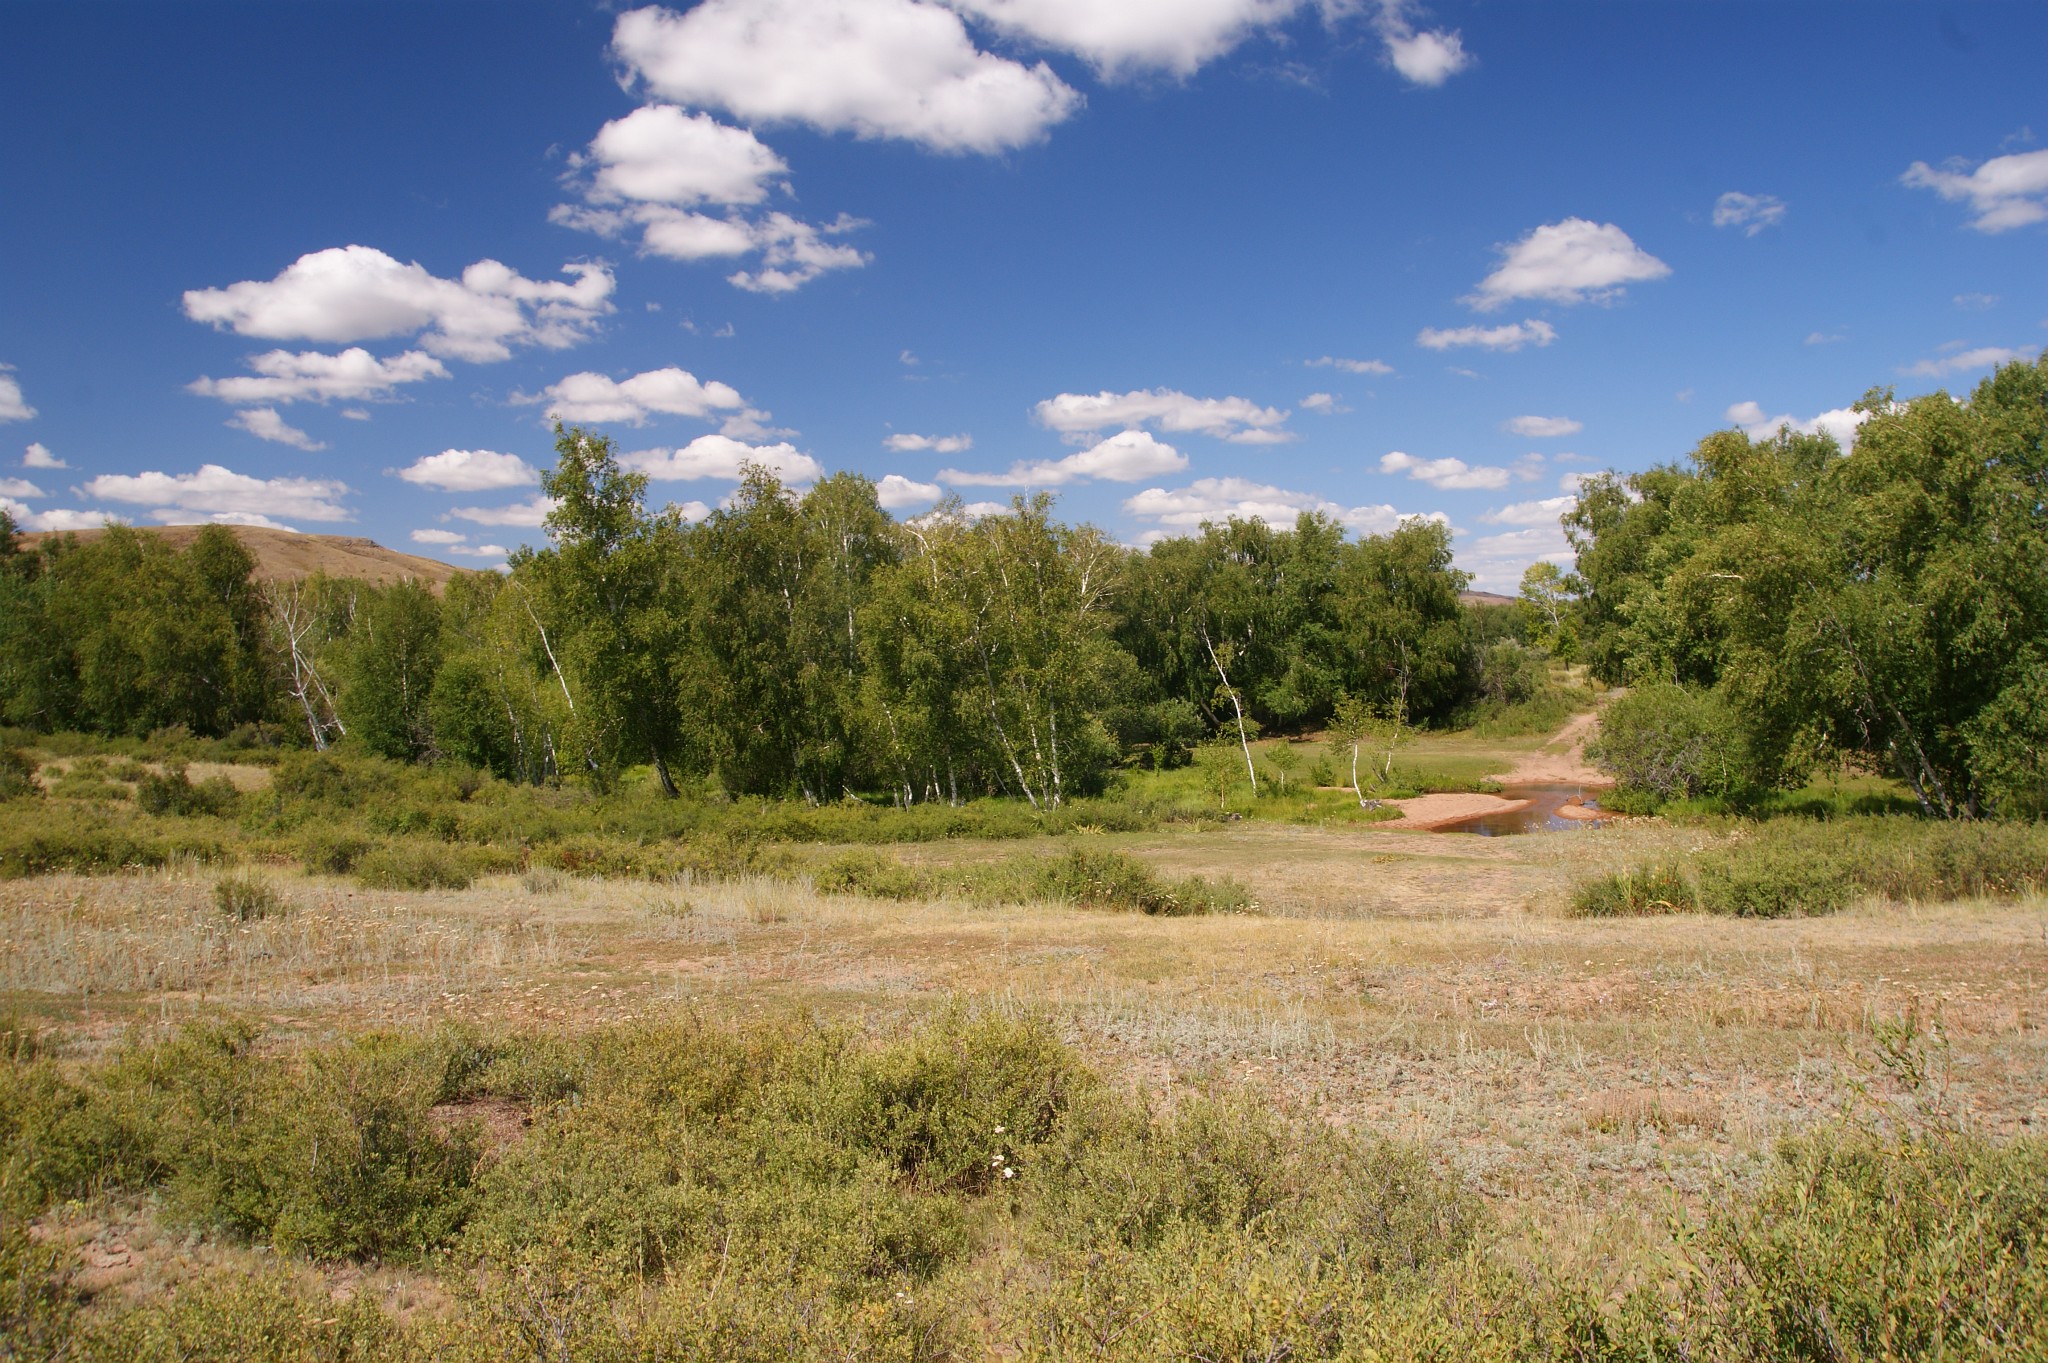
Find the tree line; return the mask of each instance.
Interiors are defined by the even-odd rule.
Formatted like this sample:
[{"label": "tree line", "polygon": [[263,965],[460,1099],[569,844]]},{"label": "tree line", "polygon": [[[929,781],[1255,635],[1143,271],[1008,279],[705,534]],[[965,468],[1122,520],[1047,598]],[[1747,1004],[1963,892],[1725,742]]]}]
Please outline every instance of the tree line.
[{"label": "tree line", "polygon": [[908,522],[890,518],[869,479],[838,473],[797,494],[753,468],[727,505],[694,524],[646,504],[646,478],[623,467],[605,435],[566,427],[542,489],[553,502],[546,548],[515,552],[506,573],[459,573],[439,596],[415,581],[383,586],[347,579],[257,580],[250,555],[225,527],[204,530],[184,553],[117,526],[88,541],[57,535],[26,553],[0,524],[0,720],[25,728],[142,735],[176,724],[206,736],[253,724],[314,748],[344,744],[398,759],[461,761],[515,780],[583,779],[602,787],[641,766],[669,793],[706,780],[727,791],[827,799],[884,793],[905,804],[1004,793],[1046,808],[1101,789],[1118,763],[1175,764],[1212,735],[1246,749],[1261,730],[1308,731],[1332,720],[1441,724],[1480,701],[1528,688],[1529,659],[1512,657],[1514,622],[1485,622],[1464,606],[1446,527],[1426,520],[1355,540],[1327,516],[1304,514],[1290,530],[1237,518],[1133,551],[1093,527],[1060,522],[1048,497],[1016,498],[1008,514],[969,517],[954,503]]},{"label": "tree line", "polygon": [[1686,463],[1586,481],[1563,521],[1577,557],[1575,573],[1535,568],[1523,584],[1542,639],[1635,693],[1607,713],[1602,753],[1623,776],[1668,795],[1722,795],[1801,784],[1819,764],[1844,761],[1898,778],[1931,815],[2048,815],[2048,358],[2005,364],[1962,400],[1941,392],[1901,402],[1888,390],[1872,390],[1856,406],[1865,417],[1846,453],[1831,437],[1786,429],[1760,440],[1731,429],[1705,438]]}]

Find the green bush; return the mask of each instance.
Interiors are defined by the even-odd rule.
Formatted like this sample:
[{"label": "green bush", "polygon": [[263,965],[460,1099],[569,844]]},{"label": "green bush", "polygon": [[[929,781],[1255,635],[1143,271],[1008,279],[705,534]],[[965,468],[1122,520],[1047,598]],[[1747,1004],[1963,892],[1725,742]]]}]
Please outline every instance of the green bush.
[{"label": "green bush", "polygon": [[143,828],[116,811],[62,807],[29,807],[25,801],[0,806],[0,879],[62,872],[105,874],[131,868],[158,867],[183,858],[207,863],[227,860],[227,851],[219,839],[211,834],[176,828]]},{"label": "green bush", "polygon": [[[391,842],[372,847],[356,860],[352,873],[358,884],[368,888],[402,890],[467,889],[486,869],[510,869],[510,858],[491,858],[480,849],[451,847],[445,844],[412,840]],[[492,861],[502,863],[493,868]]]},{"label": "green bush", "polygon": [[1718,693],[1653,681],[1610,703],[1601,713],[1598,732],[1586,748],[1588,758],[1613,776],[1623,792],[1665,801],[1731,795],[1764,783],[1749,763],[1747,734],[1739,718]]},{"label": "green bush", "polygon": [[370,840],[344,828],[321,825],[308,829],[299,840],[301,865],[311,874],[345,875],[354,871],[358,863],[374,845]]},{"label": "green bush", "polygon": [[836,894],[857,894],[869,897],[899,900],[917,898],[929,892],[923,878],[914,869],[871,849],[859,849],[838,854],[819,867],[814,876],[815,887],[822,892]]},{"label": "green bush", "polygon": [[225,815],[234,809],[240,798],[239,792],[226,778],[215,776],[195,785],[190,780],[184,763],[167,763],[161,774],[143,767],[136,785],[135,797],[138,808],[152,815],[196,816],[201,815]]},{"label": "green bush", "polygon": [[1232,880],[1214,884],[1196,876],[1169,883],[1162,882],[1142,861],[1117,851],[1077,848],[1045,865],[1039,876],[1039,888],[1044,897],[1072,902],[1083,907],[1133,910],[1154,915],[1177,916],[1223,911],[1248,911],[1255,907],[1247,890]]},{"label": "green bush", "polygon": [[217,911],[239,923],[266,918],[283,913],[288,906],[276,889],[266,881],[253,876],[229,875],[217,879],[212,890]]},{"label": "green bush", "polygon": [[41,788],[36,781],[37,762],[23,749],[0,749],[0,801],[41,794]]},{"label": "green bush", "polygon": [[1636,916],[1695,911],[1701,906],[1694,886],[1676,868],[1651,866],[1599,877],[1575,887],[1569,912],[1575,917],[1603,917]]}]

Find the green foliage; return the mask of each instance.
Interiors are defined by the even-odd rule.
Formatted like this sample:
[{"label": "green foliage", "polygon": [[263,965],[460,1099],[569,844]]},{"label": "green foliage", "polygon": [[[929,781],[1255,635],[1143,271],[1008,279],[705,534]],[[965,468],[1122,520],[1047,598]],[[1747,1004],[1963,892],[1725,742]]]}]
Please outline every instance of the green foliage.
[{"label": "green foliage", "polygon": [[466,889],[486,871],[512,869],[513,859],[508,856],[493,856],[487,849],[451,847],[445,843],[415,839],[396,839],[372,847],[356,858],[350,872],[358,883],[366,888],[403,890]]},{"label": "green foliage", "polygon": [[1974,897],[2018,897],[2048,887],[2048,830],[2038,826],[1937,822],[1915,817],[1863,818],[1823,821],[1779,818],[1675,865],[1646,867],[1596,878],[1575,888],[1570,912],[1589,917],[1699,910],[1732,916],[1777,917],[1835,912],[1863,893],[1903,901],[1937,902]]},{"label": "green foliage", "polygon": [[1588,758],[1615,777],[1623,795],[1665,801],[1734,794],[1756,785],[1756,774],[1747,756],[1747,735],[1738,716],[1718,693],[1651,681],[1612,702],[1601,712],[1599,731],[1587,748]]},{"label": "green foliage", "polygon": [[220,837],[210,832],[162,826],[150,821],[135,820],[115,811],[37,802],[15,801],[0,805],[0,880],[52,873],[106,874],[130,868],[159,867],[181,859],[208,863],[226,860],[228,852]]},{"label": "green foliage", "polygon": [[166,763],[161,773],[144,768],[136,778],[135,801],[139,809],[151,815],[216,816],[232,813],[241,795],[226,777],[215,776],[195,785],[190,780],[184,763]]},{"label": "green foliage", "polygon": [[275,888],[266,881],[250,875],[227,875],[216,880],[213,889],[214,905],[224,916],[238,922],[243,922],[275,916],[285,911],[288,905]]},{"label": "green foliage", "polygon": [[20,749],[6,748],[0,750],[0,801],[41,794],[41,788],[35,779],[38,765],[31,755]]}]

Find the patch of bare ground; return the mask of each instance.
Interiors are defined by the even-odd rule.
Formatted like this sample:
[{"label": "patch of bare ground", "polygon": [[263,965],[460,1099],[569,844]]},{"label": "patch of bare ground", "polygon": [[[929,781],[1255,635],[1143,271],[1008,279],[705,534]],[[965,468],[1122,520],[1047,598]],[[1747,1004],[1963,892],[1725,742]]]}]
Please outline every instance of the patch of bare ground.
[{"label": "patch of bare ground", "polygon": [[[226,921],[212,905],[210,870],[104,878],[52,877],[0,884],[0,1006],[40,1021],[61,1053],[87,1056],[136,1033],[225,1009],[266,1020],[279,1040],[365,1026],[430,1026],[444,1020],[525,1028],[585,1027],[691,1010],[717,1021],[798,1010],[878,1024],[958,998],[999,1008],[1048,1011],[1107,1070],[1166,1095],[1218,1080],[1250,1084],[1331,1121],[1425,1139],[1497,1198],[1554,1217],[1614,1215],[1656,1189],[1690,1198],[1753,1167],[1778,1135],[1829,1117],[1872,1068],[1873,1028],[1913,1009],[1936,1026],[1934,1058],[1948,1102],[1985,1131],[2008,1135],[2048,1124],[2048,904],[1975,902],[1926,907],[1870,902],[1830,918],[1570,920],[1560,910],[1577,878],[1700,845],[1700,833],[1646,819],[1615,827],[1506,838],[1255,824],[1100,839],[1170,875],[1232,876],[1251,888],[1261,913],[1173,920],[1041,904],[1002,906],[829,897],[790,883],[612,883],[565,876],[498,877],[461,892],[385,893],[291,873],[272,874],[286,912],[248,924]],[[905,860],[975,860],[1050,848],[960,841],[900,849]],[[482,1122],[491,1140],[516,1141],[521,1113],[444,1113]]]}]

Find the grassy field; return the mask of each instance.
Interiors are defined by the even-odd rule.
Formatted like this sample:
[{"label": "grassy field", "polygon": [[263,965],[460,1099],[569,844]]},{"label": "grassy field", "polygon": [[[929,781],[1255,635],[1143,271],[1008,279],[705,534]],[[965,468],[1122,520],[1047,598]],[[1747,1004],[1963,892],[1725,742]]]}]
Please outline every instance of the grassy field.
[{"label": "grassy field", "polygon": [[[1188,1340],[1234,1339],[1232,1356],[1417,1357],[1428,1301],[1495,1301],[1439,1342],[1444,1356],[1677,1356],[1690,1328],[1727,1346],[1685,1356],[1877,1357],[1869,1347],[1812,1353],[1684,1304],[1709,1281],[1685,1231],[1774,1196],[1801,1133],[1852,1131],[2025,1153],[2023,1180],[2048,1181],[2036,1137],[2048,1121],[2048,906],[2037,894],[1922,903],[1862,895],[1828,917],[1573,917],[1576,888],[1632,868],[1711,855],[1750,836],[1729,826],[1638,820],[1568,833],[1499,838],[1249,819],[1031,837],[935,839],[893,846],[890,863],[935,876],[1082,851],[1124,853],[1168,880],[1192,876],[1244,886],[1254,911],[1168,918],[1051,900],[821,894],[806,869],[860,847],[816,844],[776,874],[605,879],[534,864],[452,889],[384,890],[273,858],[0,881],[0,1004],[10,1037],[52,1075],[108,1075],[191,1024],[237,1019],[276,1064],[366,1035],[575,1039],[597,1046],[677,1024],[742,1039],[803,1023],[883,1046],[957,1016],[1042,1022],[1066,1059],[1158,1124],[1234,1103],[1304,1140],[1390,1141],[1461,1194],[1457,1266],[1404,1288],[1406,1307],[1331,1304],[1334,1335],[1287,1314],[1162,1336],[1162,1317],[1134,1309],[1124,1336],[1087,1273],[1057,1268],[1081,1245],[1071,1189],[1058,1215],[1027,1199],[998,1214],[984,1192],[947,1194],[966,1209],[940,1268],[903,1268],[817,1290],[849,1311],[887,1289],[941,1313],[902,1336],[839,1321],[821,1335],[747,1334],[762,1350],[854,1357],[1209,1357]],[[475,1248],[476,1226],[432,1255],[302,1253],[277,1287],[277,1230],[240,1230],[134,1178],[15,1212],[34,1222],[21,1253],[44,1253],[67,1298],[67,1331],[102,1322],[108,1358],[133,1345],[132,1318],[196,1284],[271,1283],[281,1313],[376,1309],[370,1351],[278,1344],[272,1357],[399,1356],[382,1331],[467,1320],[536,1261]],[[1266,1241],[1254,1216],[1196,1246],[1132,1241],[1131,1291],[1178,1299],[1203,1255],[1224,1283],[1269,1271],[1301,1301],[1360,1270],[1256,1269],[1259,1256],[1309,1241],[1282,1206]],[[2042,1338],[2048,1254],[2036,1243],[1987,1301],[2023,1310],[2009,1337],[1958,1324],[1953,1357],[2024,1357]],[[483,1084],[449,1110],[480,1120],[480,1170],[554,1120],[525,1088]],[[515,1330],[522,1308],[501,1301],[484,1314],[539,1359],[659,1356]],[[1431,743],[1430,760],[1484,775],[1509,749],[1454,737]],[[235,1357],[159,1313],[157,1357]],[[720,1293],[731,1271],[708,1248],[662,1280]],[[986,1287],[1061,1300],[1091,1345]],[[213,773],[260,792],[265,774],[229,765]],[[1529,1311],[1555,1335],[1499,1333]],[[699,1343],[705,1356],[754,1357],[747,1348]],[[1725,1283],[1707,1294],[1722,1312],[1741,1295]],[[13,1326],[28,1339],[34,1312],[17,1306]]]}]

